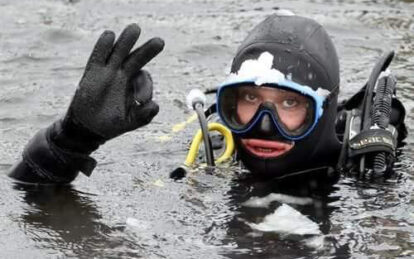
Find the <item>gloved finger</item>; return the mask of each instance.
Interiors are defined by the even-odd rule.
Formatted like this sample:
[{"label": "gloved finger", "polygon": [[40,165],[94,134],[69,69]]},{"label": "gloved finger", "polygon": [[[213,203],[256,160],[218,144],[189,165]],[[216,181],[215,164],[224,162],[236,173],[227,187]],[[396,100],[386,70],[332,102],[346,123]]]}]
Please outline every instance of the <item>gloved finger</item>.
[{"label": "gloved finger", "polygon": [[120,66],[124,60],[128,55],[138,38],[140,34],[140,28],[137,24],[133,23],[133,24],[128,25],[123,31],[117,40],[108,61],[108,65],[109,64],[116,67]]},{"label": "gloved finger", "polygon": [[140,71],[141,68],[156,56],[163,50],[164,46],[164,41],[160,38],[152,38],[131,53],[126,60],[123,65],[126,72],[128,76],[133,76]]},{"label": "gloved finger", "polygon": [[107,31],[109,30],[103,32],[97,41],[90,56],[88,61],[87,66],[94,64],[105,65],[106,61],[112,50],[115,38],[115,34],[111,31]]},{"label": "gloved finger", "polygon": [[133,94],[134,100],[135,103],[144,104],[148,103],[152,99],[153,89],[153,83],[150,75],[147,71],[141,70],[137,74],[132,81]]},{"label": "gloved finger", "polygon": [[135,108],[130,110],[129,116],[130,120],[130,128],[127,130],[133,130],[139,127],[146,125],[151,122],[153,118],[157,115],[159,111],[159,107],[155,102],[151,101],[141,106],[136,106]]}]

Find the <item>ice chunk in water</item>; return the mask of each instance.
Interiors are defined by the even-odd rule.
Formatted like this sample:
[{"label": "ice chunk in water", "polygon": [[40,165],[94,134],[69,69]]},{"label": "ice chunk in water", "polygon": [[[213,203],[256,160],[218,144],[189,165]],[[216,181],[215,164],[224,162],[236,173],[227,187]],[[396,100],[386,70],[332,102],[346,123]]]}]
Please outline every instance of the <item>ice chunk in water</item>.
[{"label": "ice chunk in water", "polygon": [[306,205],[311,204],[313,203],[313,199],[308,197],[297,197],[289,195],[282,194],[276,193],[272,193],[264,197],[252,197],[241,205],[248,207],[267,208],[273,201],[277,201],[281,203],[295,204],[300,205]]},{"label": "ice chunk in water", "polygon": [[276,10],[275,13],[276,15],[281,16],[295,16],[295,13],[293,11],[285,9],[278,9],[280,10]]},{"label": "ice chunk in water", "polygon": [[314,222],[287,204],[283,204],[275,210],[275,212],[266,216],[262,222],[258,224],[252,223],[247,223],[251,228],[259,231],[268,232],[274,232],[286,234],[305,235],[317,235],[321,234],[321,232],[318,225]]},{"label": "ice chunk in water", "polygon": [[137,219],[136,218],[128,217],[126,220],[126,225],[134,228],[135,229],[143,230],[147,230],[151,228],[152,227],[150,223],[148,222]]}]

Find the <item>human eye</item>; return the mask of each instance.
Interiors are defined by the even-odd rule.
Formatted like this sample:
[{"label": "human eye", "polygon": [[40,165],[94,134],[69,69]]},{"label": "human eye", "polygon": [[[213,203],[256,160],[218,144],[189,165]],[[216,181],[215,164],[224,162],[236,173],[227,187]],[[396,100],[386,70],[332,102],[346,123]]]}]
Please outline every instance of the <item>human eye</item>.
[{"label": "human eye", "polygon": [[254,103],[258,101],[258,97],[254,92],[248,91],[244,91],[246,92],[243,92],[242,96],[243,100],[251,103]]},{"label": "human eye", "polygon": [[299,105],[299,101],[296,98],[292,97],[288,97],[284,99],[282,103],[283,107],[283,108],[288,109],[294,108],[295,107]]}]

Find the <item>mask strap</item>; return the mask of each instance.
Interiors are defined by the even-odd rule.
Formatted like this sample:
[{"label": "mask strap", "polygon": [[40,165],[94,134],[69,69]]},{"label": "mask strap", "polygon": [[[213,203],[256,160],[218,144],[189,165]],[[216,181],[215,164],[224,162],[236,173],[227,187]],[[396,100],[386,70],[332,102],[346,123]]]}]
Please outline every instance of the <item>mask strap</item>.
[{"label": "mask strap", "polygon": [[327,107],[329,104],[332,98],[338,94],[339,92],[339,85],[335,87],[329,94],[325,99],[323,103],[323,109],[327,108]]},{"label": "mask strap", "polygon": [[213,114],[217,112],[217,108],[216,103],[213,103],[213,104],[209,106],[209,107],[205,112],[205,113],[206,118],[210,118],[208,117],[211,116]]}]

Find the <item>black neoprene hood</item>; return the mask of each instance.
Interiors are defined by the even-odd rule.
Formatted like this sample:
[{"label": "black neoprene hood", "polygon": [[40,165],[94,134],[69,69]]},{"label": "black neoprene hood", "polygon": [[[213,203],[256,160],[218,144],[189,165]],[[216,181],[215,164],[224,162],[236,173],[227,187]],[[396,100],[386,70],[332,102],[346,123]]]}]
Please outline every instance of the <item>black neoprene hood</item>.
[{"label": "black neoprene hood", "polygon": [[[288,76],[297,83],[308,86],[315,90],[321,88],[329,91],[338,90],[339,82],[339,64],[335,48],[329,36],[323,27],[314,20],[298,16],[280,16],[275,14],[270,16],[260,23],[251,31],[238,49],[231,68],[231,73],[237,73],[244,61],[257,58],[266,51],[273,55],[273,67]],[[337,95],[335,95],[325,107],[323,114],[313,132],[302,140],[296,141],[293,148],[287,153],[275,158],[259,158],[248,152],[241,144],[240,138],[256,138],[267,139],[272,138],[260,133],[260,129],[254,129],[250,134],[240,135],[234,134],[238,155],[248,169],[253,172],[273,177],[278,177],[302,170],[324,166],[334,165],[338,156],[339,144],[335,132],[335,123],[337,104]],[[274,136],[279,134],[274,128]]]}]

